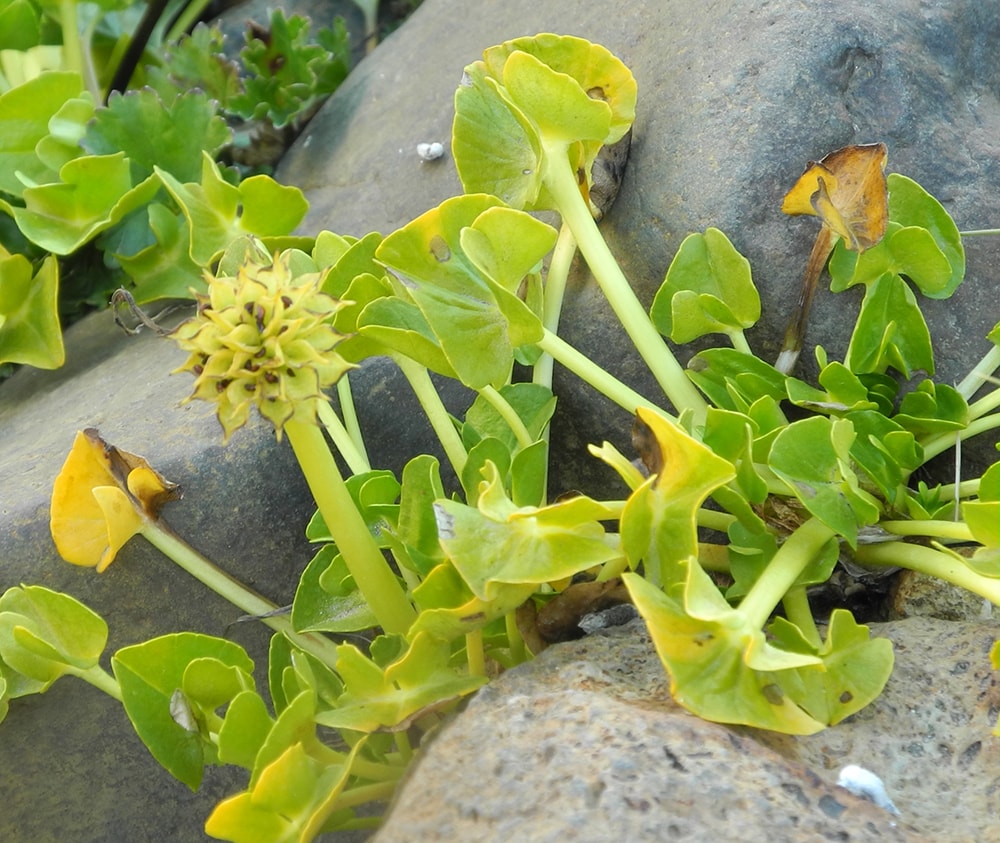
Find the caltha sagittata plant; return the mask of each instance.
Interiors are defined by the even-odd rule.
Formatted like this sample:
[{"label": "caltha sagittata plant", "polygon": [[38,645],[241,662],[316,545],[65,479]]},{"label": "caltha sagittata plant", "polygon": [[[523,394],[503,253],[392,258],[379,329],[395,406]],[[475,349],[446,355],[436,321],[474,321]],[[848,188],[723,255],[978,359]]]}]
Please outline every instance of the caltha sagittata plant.
[{"label": "caltha sagittata plant", "polygon": [[[210,834],[232,840],[300,840],[357,822],[352,806],[388,795],[412,754],[411,741],[435,726],[438,711],[481,685],[490,671],[521,662],[549,642],[550,618],[576,601],[587,610],[609,592],[634,603],[649,629],[677,702],[708,720],[811,735],[857,712],[878,696],[892,671],[892,649],[840,607],[818,625],[806,590],[828,579],[840,556],[874,567],[909,567],[958,584],[1000,606],[1000,464],[952,486],[929,489],[911,480],[919,466],[957,441],[1000,428],[1000,390],[988,385],[1000,362],[1000,326],[990,334],[991,350],[957,388],[927,380],[903,395],[900,379],[933,368],[932,344],[910,282],[925,295],[948,296],[965,276],[961,235],[941,205],[910,179],[884,175],[886,149],[876,145],[843,149],[812,165],[786,199],[787,213],[816,213],[824,224],[803,286],[803,314],[827,257],[835,290],[865,284],[865,300],[843,363],[817,347],[818,387],[757,358],[745,333],[761,315],[749,264],[720,230],[691,234],[681,245],[649,312],[641,305],[596,225],[590,176],[601,147],[623,141],[634,117],[636,86],[629,70],[607,50],[578,38],[542,35],[496,46],[468,68],[457,95],[452,150],[467,195],[451,198],[389,235],[353,240],[321,232],[311,251],[270,255],[253,244],[224,258],[191,320],[177,329],[198,398],[213,400],[228,438],[255,405],[291,443],[319,507],[307,534],[326,544],[303,573],[292,609],[291,631],[273,637],[269,671],[273,717],[245,674],[247,659],[229,641],[171,638],[169,659],[158,641],[120,651],[113,660],[126,708],[154,755],[189,784],[201,776],[189,753],[183,773],[157,735],[201,741],[197,763],[237,763],[251,771],[248,790],[221,803],[205,826]],[[553,365],[564,366],[620,406],[646,471],[608,443],[591,451],[620,474],[624,500],[564,496],[549,504],[547,447]],[[374,354],[395,360],[413,388],[465,493],[446,492],[435,458],[419,454],[396,476],[369,468],[358,447],[349,389],[350,363]],[[558,335],[560,302],[576,246],[663,393],[646,398],[571,347]],[[291,635],[373,629],[385,631],[365,649],[340,643],[332,656],[296,642]],[[462,421],[444,411],[427,371],[459,381],[477,395]],[[0,604],[0,620],[57,610],[34,591]],[[683,368],[663,337],[680,344],[718,333],[731,345],[704,350]],[[157,704],[138,712],[127,688],[137,673],[158,689]],[[871,237],[855,230],[854,198],[875,196]],[[319,417],[354,474],[345,483],[315,419]],[[791,369],[803,338],[796,318],[781,369]],[[34,669],[0,634],[0,657],[9,665]],[[222,662],[230,678],[207,684],[205,659]],[[344,421],[337,419],[323,392],[336,381]],[[526,211],[558,211],[559,233]],[[531,382],[511,382],[515,363],[533,368]],[[319,741],[316,725],[337,730],[334,745]],[[72,662],[81,672],[99,646]]]}]

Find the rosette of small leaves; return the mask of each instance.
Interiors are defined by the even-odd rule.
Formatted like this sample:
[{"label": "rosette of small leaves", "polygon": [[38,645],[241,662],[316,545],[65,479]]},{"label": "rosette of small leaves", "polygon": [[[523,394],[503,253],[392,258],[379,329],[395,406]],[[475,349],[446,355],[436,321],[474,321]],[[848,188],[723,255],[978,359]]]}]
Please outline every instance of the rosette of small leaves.
[{"label": "rosette of small leaves", "polygon": [[174,330],[172,337],[191,356],[177,371],[188,371],[196,376],[193,394],[186,401],[198,399],[216,402],[218,417],[227,439],[248,420],[252,405],[274,425],[280,440],[286,422],[315,422],[319,403],[329,400],[323,390],[336,382],[352,366],[333,350],[344,337],[330,323],[343,303],[320,291],[322,273],[293,274],[290,252],[278,253],[269,265],[250,257],[240,266],[235,277],[207,277],[208,294],[196,294],[197,314]]}]

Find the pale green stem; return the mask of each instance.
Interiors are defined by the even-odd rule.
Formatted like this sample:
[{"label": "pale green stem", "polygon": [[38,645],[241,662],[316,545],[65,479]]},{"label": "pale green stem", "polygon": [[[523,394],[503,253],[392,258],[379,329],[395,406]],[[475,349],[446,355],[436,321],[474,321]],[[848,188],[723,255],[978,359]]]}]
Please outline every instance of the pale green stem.
[{"label": "pale green stem", "polygon": [[505,626],[509,649],[513,660],[516,665],[525,662],[529,657],[528,652],[516,623],[515,612],[509,612],[505,617]]},{"label": "pale green stem", "polygon": [[817,648],[822,647],[822,640],[815,623],[807,596],[806,587],[801,585],[791,587],[783,598],[782,603],[787,620],[796,625],[809,641]]},{"label": "pale green stem", "polygon": [[[85,72],[77,11],[77,0],[59,0],[59,19],[62,30],[64,62],[64,69],[78,73],[83,77]],[[95,100],[100,100],[100,92],[92,90]]]},{"label": "pale green stem", "polygon": [[482,628],[466,633],[466,653],[468,666],[470,675],[475,676],[486,676],[485,659]]},{"label": "pale green stem", "polygon": [[405,764],[394,764],[374,762],[355,756],[351,763],[351,775],[356,775],[360,778],[375,782],[384,781],[398,781],[405,768]]},{"label": "pale green stem", "polygon": [[205,9],[209,4],[210,0],[192,0],[180,13],[164,37],[164,44],[171,44],[177,41],[199,21]]},{"label": "pale green stem", "polygon": [[67,670],[67,674],[75,676],[98,688],[119,702],[122,701],[121,689],[116,679],[97,664],[87,669],[79,669],[71,667]]},{"label": "pale green stem", "polygon": [[525,426],[523,421],[511,405],[494,387],[487,385],[480,390],[479,394],[492,406],[511,429],[515,436],[520,447],[525,448],[531,445],[535,441]]},{"label": "pale green stem", "polygon": [[330,404],[319,401],[318,416],[331,439],[334,446],[347,464],[352,474],[360,474],[370,470],[370,465],[366,454],[358,450],[356,443]]},{"label": "pale green stem", "polygon": [[412,760],[414,752],[406,730],[401,730],[394,733],[394,740],[400,757],[406,764]]},{"label": "pale green stem", "polygon": [[980,230],[976,230],[960,231],[959,234],[962,237],[989,236],[994,235],[1000,235],[1000,229],[982,229]]},{"label": "pale green stem", "polygon": [[698,526],[726,533],[731,525],[738,520],[735,515],[729,513],[706,509],[703,508],[698,510],[696,514]]},{"label": "pale green stem", "polygon": [[321,430],[317,425],[292,421],[285,424],[285,431],[320,512],[340,553],[360,591],[385,632],[405,634],[415,619],[416,613],[392,570],[381,553],[351,497]]},{"label": "pale green stem", "polygon": [[354,401],[349,372],[339,379],[337,383],[338,397],[345,428],[350,435],[360,453],[364,456],[366,462],[370,467],[370,459],[365,449],[364,439],[358,418]]},{"label": "pale green stem", "polygon": [[645,309],[639,301],[607,245],[583,198],[567,160],[565,143],[547,144],[543,141],[545,169],[543,179],[563,219],[572,231],[580,250],[609,303],[654,377],[678,412],[689,409],[693,412],[695,426],[703,425],[708,405],[690,380],[652,323]]},{"label": "pale green stem", "polygon": [[328,639],[306,633],[296,633],[287,615],[273,614],[278,607],[218,567],[189,545],[161,521],[148,521],[140,532],[148,541],[180,567],[203,584],[247,614],[255,617],[275,631],[284,634],[295,646],[310,653],[331,666],[336,662],[336,645]]},{"label": "pale green stem", "polygon": [[983,397],[969,406],[970,417],[973,419],[978,419],[985,416],[1000,407],[1000,389],[996,389]]},{"label": "pale green stem", "polygon": [[552,332],[546,331],[544,337],[538,344],[539,348],[553,356],[557,362],[575,374],[633,416],[639,407],[650,408],[672,418],[661,409],[600,367]]},{"label": "pale green stem", "polygon": [[958,392],[968,401],[1000,366],[1000,346],[992,345],[990,349],[968,375],[956,387]]},{"label": "pale green stem", "polygon": [[954,556],[925,546],[907,543],[895,542],[859,546],[854,557],[860,564],[893,567],[903,567],[933,576],[984,597],[995,605],[1000,606],[1000,579],[986,577],[977,573]]},{"label": "pale green stem", "polygon": [[747,618],[748,624],[754,627],[763,627],[777,604],[784,598],[802,572],[835,533],[828,527],[816,518],[810,518],[793,532],[779,549],[738,607],[739,612]]},{"label": "pale green stem", "polygon": [[955,498],[969,498],[978,495],[981,482],[980,477],[972,480],[964,481],[956,485],[952,484],[940,487],[939,492],[942,499]]},{"label": "pale green stem", "polygon": [[[925,462],[955,446],[956,442],[956,431],[948,431],[947,432],[935,435],[921,443],[923,448]],[[971,422],[967,427],[957,432],[957,438],[964,441],[986,431],[1000,427],[1000,412],[980,417]]]},{"label": "pale green stem", "polygon": [[460,477],[467,459],[467,453],[450,415],[444,406],[426,368],[418,363],[402,355],[394,355],[393,358],[411,386],[455,473]]},{"label": "pale green stem", "polygon": [[960,541],[975,541],[975,538],[966,524],[962,522],[939,520],[899,520],[897,521],[885,521],[879,522],[879,526],[889,533],[902,536],[924,536],[932,538],[945,539]]},{"label": "pale green stem", "polygon": [[342,809],[362,805],[370,802],[385,801],[389,800],[394,793],[398,784],[398,780],[387,782],[380,782],[347,789],[341,792],[336,798],[336,807]]},{"label": "pale green stem", "polygon": [[734,331],[728,334],[732,343],[734,348],[742,353],[753,356],[753,352],[745,336],[744,332],[742,330],[738,331]]},{"label": "pale green stem", "polygon": [[[543,303],[543,327],[553,334],[557,334],[569,272],[576,249],[576,242],[568,225],[562,224],[545,279]],[[554,363],[553,357],[546,353],[536,362],[533,373],[533,382],[551,388]]]}]

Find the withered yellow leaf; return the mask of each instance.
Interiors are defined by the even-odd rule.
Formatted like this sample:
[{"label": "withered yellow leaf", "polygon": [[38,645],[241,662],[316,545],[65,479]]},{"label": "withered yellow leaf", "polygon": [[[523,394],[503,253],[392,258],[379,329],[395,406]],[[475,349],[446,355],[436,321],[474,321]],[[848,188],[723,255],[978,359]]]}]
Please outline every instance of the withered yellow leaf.
[{"label": "withered yellow leaf", "polygon": [[141,529],[146,519],[155,519],[164,502],[179,496],[178,486],[163,479],[145,459],[107,444],[93,428],[77,433],[70,452],[54,483],[50,512],[50,529],[57,549],[64,560],[76,565],[94,567],[101,573],[112,562],[120,548]]},{"label": "withered yellow leaf", "polygon": [[854,251],[862,251],[875,245],[883,238],[886,229],[888,194],[885,172],[887,149],[884,143],[848,146],[830,153],[818,162],[810,162],[805,171],[783,200],[782,211],[790,215],[817,215],[825,225],[844,240],[847,247]]}]

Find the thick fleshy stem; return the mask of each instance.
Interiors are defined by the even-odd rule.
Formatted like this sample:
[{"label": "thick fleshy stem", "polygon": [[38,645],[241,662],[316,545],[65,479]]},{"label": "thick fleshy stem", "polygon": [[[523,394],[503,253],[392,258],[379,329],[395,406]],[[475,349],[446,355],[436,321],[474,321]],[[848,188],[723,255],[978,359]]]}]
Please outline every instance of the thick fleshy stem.
[{"label": "thick fleshy stem", "polygon": [[341,555],[361,593],[386,632],[405,634],[415,619],[416,614],[397,578],[381,553],[348,491],[335,460],[319,427],[313,424],[291,421],[286,423],[285,430],[319,510]]},{"label": "thick fleshy stem", "polygon": [[815,557],[826,543],[835,535],[834,531],[816,518],[810,518],[794,531],[785,541],[740,604],[739,611],[747,618],[750,626],[763,627],[775,607],[793,587],[796,580],[805,568]]}]

